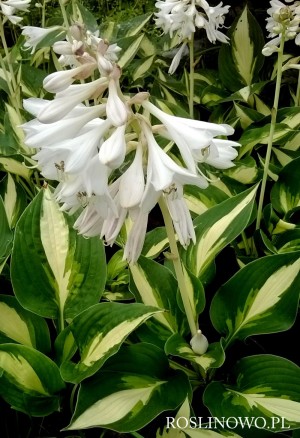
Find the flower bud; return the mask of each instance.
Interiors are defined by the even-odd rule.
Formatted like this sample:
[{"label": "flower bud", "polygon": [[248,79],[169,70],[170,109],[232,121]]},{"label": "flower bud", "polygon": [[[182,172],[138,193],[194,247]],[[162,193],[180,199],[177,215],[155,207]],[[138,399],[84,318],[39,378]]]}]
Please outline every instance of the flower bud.
[{"label": "flower bud", "polygon": [[200,355],[204,354],[207,350],[209,345],[208,342],[207,338],[203,335],[201,330],[198,330],[197,332],[192,338],[190,342],[191,347],[194,353]]}]

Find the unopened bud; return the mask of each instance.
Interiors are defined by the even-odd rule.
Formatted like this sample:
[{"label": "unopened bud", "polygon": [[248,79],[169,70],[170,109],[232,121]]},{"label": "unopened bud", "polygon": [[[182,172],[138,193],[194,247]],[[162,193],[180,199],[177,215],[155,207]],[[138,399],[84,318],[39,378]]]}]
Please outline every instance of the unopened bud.
[{"label": "unopened bud", "polygon": [[201,330],[198,330],[197,332],[192,338],[190,342],[191,347],[194,353],[200,355],[204,354],[207,350],[209,345],[208,342],[207,338],[203,335]]},{"label": "unopened bud", "polygon": [[281,23],[285,23],[285,24],[292,19],[293,15],[293,14],[291,10],[287,5],[286,7],[282,7],[279,11],[274,12],[273,17],[273,19],[277,22]]}]

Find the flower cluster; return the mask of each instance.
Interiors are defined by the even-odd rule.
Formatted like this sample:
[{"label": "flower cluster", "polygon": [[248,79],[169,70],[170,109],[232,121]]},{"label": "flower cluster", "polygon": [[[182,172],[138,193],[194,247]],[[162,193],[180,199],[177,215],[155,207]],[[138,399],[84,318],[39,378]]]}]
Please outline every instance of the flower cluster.
[{"label": "flower cluster", "polygon": [[5,18],[9,20],[11,23],[15,24],[19,23],[22,19],[22,18],[15,15],[14,16],[15,12],[20,11],[28,11],[28,7],[31,1],[32,0],[9,0],[5,1],[0,1],[0,7],[1,11]]},{"label": "flower cluster", "polygon": [[179,63],[186,46],[186,41],[190,39],[197,29],[205,29],[208,38],[211,43],[219,42],[227,43],[229,38],[220,31],[218,29],[223,27],[225,18],[230,6],[223,6],[222,2],[215,7],[211,7],[206,0],[158,0],[155,5],[160,10],[156,14],[156,26],[163,29],[164,33],[168,34],[172,37],[176,34],[179,44],[183,43],[177,53],[170,68],[169,73],[173,74]]},{"label": "flower cluster", "polygon": [[269,32],[269,38],[273,39],[264,45],[262,52],[265,56],[269,56],[273,53],[279,50],[278,47],[284,37],[284,41],[295,39],[295,44],[300,45],[300,1],[286,0],[286,3],[294,3],[287,5],[278,0],[270,0],[270,7],[267,11],[269,15],[267,19],[267,24],[266,28]]},{"label": "flower cluster", "polygon": [[[206,163],[220,169],[232,167],[232,161],[237,155],[235,142],[215,137],[233,134],[233,129],[229,126],[186,119],[167,114],[150,102],[148,93],[142,92],[132,97],[123,95],[119,82],[121,71],[116,62],[118,47],[84,31],[82,27],[72,28],[73,40],[55,43],[54,50],[61,55],[61,62],[73,68],[49,74],[44,81],[44,89],[56,94],[53,100],[31,98],[24,102],[25,109],[37,117],[23,125],[26,136],[26,145],[38,149],[34,157],[46,178],[59,181],[54,197],[62,204],[62,210],[70,213],[83,209],[74,225],[78,232],[86,236],[101,235],[110,246],[114,243],[126,219],[132,224],[124,250],[124,257],[130,262],[136,261],[142,250],[147,226],[148,214],[162,196],[170,212],[179,241],[184,247],[196,238],[190,214],[184,200],[183,191],[184,184],[191,184],[203,189],[209,185],[200,168],[201,163]],[[157,143],[158,134],[177,145],[181,157],[175,161]],[[77,79],[85,79],[98,72],[99,77],[83,83],[72,83]],[[152,115],[162,123],[155,126],[150,125]]]}]

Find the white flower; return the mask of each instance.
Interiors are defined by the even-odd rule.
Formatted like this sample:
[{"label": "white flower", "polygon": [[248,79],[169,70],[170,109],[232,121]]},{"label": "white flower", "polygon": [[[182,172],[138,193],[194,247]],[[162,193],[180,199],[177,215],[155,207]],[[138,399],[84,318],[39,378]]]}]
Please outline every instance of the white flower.
[{"label": "white flower", "polygon": [[22,19],[23,18],[14,15],[16,11],[28,11],[28,7],[30,3],[31,0],[8,0],[6,1],[0,1],[0,6],[2,14],[12,23],[15,24],[19,23]]},{"label": "white flower", "polygon": [[74,68],[73,69],[55,72],[49,75],[45,78],[43,82],[43,86],[48,92],[55,93],[61,92],[71,85],[74,81],[80,79],[80,80],[88,78],[92,74],[96,67],[96,63],[87,63]]},{"label": "white flower", "polygon": [[96,97],[104,91],[107,87],[108,83],[106,78],[100,78],[94,81],[82,84],[75,84],[71,85],[63,91],[56,94],[55,98],[51,101],[42,109],[38,115],[38,119],[43,123],[52,123],[58,121],[73,109],[77,105],[81,102],[90,98]]},{"label": "white flower", "polygon": [[[38,119],[34,119],[22,125],[21,126],[25,132],[25,144],[32,148],[38,148],[48,146],[59,143],[65,140],[74,138],[86,124],[103,113],[103,105],[93,107],[84,107],[76,108],[63,119],[51,124],[43,124]],[[24,108],[32,113],[33,111],[32,105],[38,104],[35,102],[31,102],[36,99],[29,99],[24,102]],[[44,103],[47,104],[48,100]]]},{"label": "white flower", "polygon": [[[223,6],[222,1],[219,5],[212,7],[204,0],[166,0],[164,1],[157,1],[155,5],[159,10],[156,14],[156,26],[162,28],[165,34],[169,34],[172,38],[175,32],[177,35],[179,44],[190,39],[195,32],[196,28],[205,29],[209,41],[213,43],[217,41],[227,43],[229,38],[218,29],[223,27],[225,19],[224,17],[228,12],[230,6]],[[169,74],[174,73],[180,61],[184,48],[182,45],[170,67]]]},{"label": "white flower", "polygon": [[22,29],[22,35],[25,36],[26,40],[24,44],[25,49],[26,48],[31,49],[31,55],[35,52],[37,45],[46,37],[52,33],[58,33],[55,31],[60,31],[61,33],[65,32],[63,28],[60,26],[54,26],[50,28],[43,28],[31,26],[23,26]]},{"label": "white flower", "polygon": [[140,255],[142,250],[145,238],[147,227],[148,218],[148,214],[141,210],[137,210],[138,215],[134,218],[132,227],[128,236],[124,249],[124,259],[131,263],[135,263]]},{"label": "white flower", "polygon": [[177,51],[172,61],[168,71],[169,74],[173,74],[176,70],[179,65],[181,58],[184,53],[187,46],[187,44],[185,41]]},{"label": "white flower", "polygon": [[142,162],[143,158],[143,154],[142,145],[138,143],[136,152],[135,157],[132,163],[125,172],[120,178],[119,197],[120,201],[120,205],[125,209],[129,209],[138,206],[142,198],[144,191],[145,184],[144,179],[143,163]]},{"label": "white flower", "polygon": [[[269,32],[268,37],[273,39],[271,41],[267,42],[261,52],[266,56],[269,56],[280,49],[279,48],[283,37],[285,41],[295,39],[295,44],[300,45],[300,29],[299,25],[300,21],[300,2],[296,1],[291,5],[287,5],[278,0],[270,0],[270,7],[267,11],[270,16],[266,19],[267,23],[266,28]],[[286,0],[288,4],[291,1]]]},{"label": "white flower", "polygon": [[[104,141],[100,148],[99,154],[99,158],[100,162],[112,169],[115,169],[121,166],[125,158],[126,151],[125,132],[125,125],[120,125],[122,126],[117,127],[114,132],[110,135],[108,139]],[[110,121],[110,119],[107,120]]]},{"label": "white flower", "polygon": [[190,213],[183,197],[183,188],[180,184],[176,186],[175,184],[163,193],[169,212],[171,216],[176,233],[179,241],[183,247],[187,247],[192,239],[195,244],[196,238],[194,228]]},{"label": "white flower", "polygon": [[[160,130],[161,134],[174,141],[177,145],[180,151],[182,157],[188,169],[196,174],[197,170],[197,163],[205,162],[209,163],[211,156],[217,163],[216,159],[219,153],[224,154],[223,150],[227,146],[232,152],[232,146],[238,146],[240,144],[225,140],[220,143],[213,140],[216,135],[231,135],[234,131],[231,126],[224,124],[217,124],[178,117],[167,114],[148,101],[142,103],[143,107],[160,120],[163,124],[166,131]],[[232,167],[232,162],[227,159],[224,161],[220,158],[218,162],[221,166],[220,168]],[[232,159],[236,157],[237,153],[231,153]],[[218,144],[220,148],[220,152],[218,152]]]},{"label": "white flower", "polygon": [[128,116],[128,110],[126,105],[121,99],[118,94],[118,79],[109,79],[109,85],[108,89],[109,91],[106,108],[107,116],[111,121],[114,126],[119,126],[123,125],[127,122]]}]

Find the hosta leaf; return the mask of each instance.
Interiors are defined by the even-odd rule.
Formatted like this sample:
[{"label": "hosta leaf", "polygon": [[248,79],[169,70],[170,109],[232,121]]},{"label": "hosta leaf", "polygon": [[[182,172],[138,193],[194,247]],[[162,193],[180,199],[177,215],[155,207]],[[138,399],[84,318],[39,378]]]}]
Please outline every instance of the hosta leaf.
[{"label": "hosta leaf", "polygon": [[26,207],[26,195],[24,191],[20,185],[16,183],[10,173],[7,173],[6,177],[1,181],[0,188],[0,194],[2,197],[4,203],[4,207],[6,212],[7,218],[10,228],[14,227],[20,215]]},{"label": "hosta leaf", "polygon": [[0,343],[15,342],[35,348],[45,353],[50,350],[50,339],[48,327],[45,321],[41,318],[32,313],[27,311],[21,307],[15,297],[1,294],[0,297]]},{"label": "hosta leaf", "polygon": [[198,215],[202,214],[203,212],[216,205],[228,198],[228,195],[223,191],[218,188],[211,185],[204,190],[199,190],[197,187],[189,185],[185,187],[184,195],[185,201],[190,211]]},{"label": "hosta leaf", "polygon": [[252,212],[257,186],[241,193],[211,208],[195,219],[196,245],[190,245],[183,255],[185,257],[186,265],[194,274],[204,281],[207,281],[208,269],[213,261],[218,252],[239,235],[247,225]]},{"label": "hosta leaf", "polygon": [[234,167],[229,169],[224,172],[227,176],[241,183],[246,184],[252,184],[256,182],[258,178],[259,174],[257,166],[255,160],[251,157],[246,157],[240,161],[236,161]]},{"label": "hosta leaf", "polygon": [[227,343],[234,338],[243,339],[250,335],[276,332],[286,330],[293,324],[297,311],[300,281],[300,252],[289,253],[264,257],[248,264],[230,279],[227,283],[222,286],[213,299],[211,307],[211,320],[218,332],[227,335]]},{"label": "hosta leaf", "polygon": [[58,367],[46,356],[32,348],[26,346],[8,343],[0,345],[0,366],[1,370],[0,383],[0,394],[13,408],[34,416],[45,416],[59,409],[59,397],[55,394],[64,388],[64,384],[60,376]]},{"label": "hosta leaf", "polygon": [[84,429],[90,427],[103,427],[120,432],[126,432],[138,430],[147,424],[159,414],[166,410],[175,409],[190,393],[190,387],[186,375],[180,371],[175,372],[170,369],[163,351],[150,344],[138,344],[124,348],[109,363],[106,367],[91,378],[82,383],[79,393],[75,412],[68,430]]},{"label": "hosta leaf", "polygon": [[[239,156],[240,158],[252,150],[254,146],[258,144],[262,144],[267,145],[270,133],[270,124],[268,123],[262,127],[254,128],[251,126],[247,129],[244,132],[238,142],[242,145],[239,151]],[[276,123],[274,135],[273,140],[273,144],[279,144],[284,141],[285,142],[293,133],[287,124],[280,123]]]},{"label": "hosta leaf", "polygon": [[26,209],[20,219],[16,228],[11,267],[11,274],[14,291],[19,301],[23,307],[44,317],[57,318],[61,315],[65,318],[72,318],[86,308],[98,302],[104,288],[106,271],[103,245],[99,238],[85,239],[74,231],[72,226],[75,219],[61,212],[49,188],[42,190]]},{"label": "hosta leaf", "polygon": [[[14,174],[19,176],[29,181],[32,170],[24,166],[24,158],[20,155],[12,155],[8,157],[2,156],[0,158],[0,170]],[[0,139],[0,145],[2,142],[0,137]],[[0,152],[2,152],[1,149],[0,147]]]},{"label": "hosta leaf", "polygon": [[165,227],[157,227],[153,230],[149,231],[146,235],[145,241],[142,252],[143,255],[148,258],[155,258],[165,249],[169,246],[169,243],[166,232]]},{"label": "hosta leaf", "polygon": [[131,277],[130,278],[130,289],[135,296],[138,302],[142,302],[146,305],[166,309],[168,312],[156,314],[154,317],[156,321],[166,329],[172,333],[176,333],[182,329],[183,314],[178,308],[176,298],[177,282],[169,269],[154,261],[141,256],[138,261],[138,262],[130,266]]},{"label": "hosta leaf", "polygon": [[121,53],[121,55],[118,61],[118,65],[122,68],[124,68],[133,58],[137,52],[141,43],[143,39],[143,35],[141,35],[137,37],[135,36],[130,36],[117,41],[118,46],[119,46],[123,49]]},{"label": "hosta leaf", "polygon": [[280,213],[286,214],[291,210],[297,207],[300,207],[300,182],[299,175],[300,157],[295,159],[285,166],[281,172],[280,172],[278,181],[273,185],[271,192],[271,201],[274,209]]},{"label": "hosta leaf", "polygon": [[[71,331],[79,350],[80,358],[78,363],[68,360],[61,364],[61,373],[65,381],[77,383],[90,376],[100,369],[100,368],[108,358],[117,352],[128,335],[149,318],[161,310],[156,308],[136,303],[127,304],[113,303],[101,303],[93,306],[86,310],[76,317],[66,330]],[[73,352],[73,345],[71,349]]]},{"label": "hosta leaf", "polygon": [[246,6],[243,10],[241,14],[233,24],[229,32],[230,40],[230,44],[222,44],[219,54],[219,67],[220,77],[225,86],[232,91],[240,90],[244,85],[250,85],[254,82],[263,62],[263,58],[261,51],[264,44],[264,40],[262,31],[258,23]]},{"label": "hosta leaf", "polygon": [[152,13],[148,13],[133,18],[125,22],[119,24],[118,27],[118,38],[122,38],[136,35],[143,29],[146,24],[150,19],[152,15]]},{"label": "hosta leaf", "polygon": [[222,345],[218,342],[210,344],[207,352],[202,355],[198,355],[194,353],[191,347],[180,335],[174,333],[168,340],[165,346],[165,351],[167,355],[177,356],[190,362],[196,363],[202,370],[204,374],[211,368],[217,368],[221,366],[224,362],[225,356]]},{"label": "hosta leaf", "polygon": [[235,372],[236,386],[225,385],[219,382],[213,382],[209,384],[204,393],[204,403],[209,409],[212,415],[219,418],[223,417],[228,418],[232,416],[235,418],[248,419],[255,428],[255,418],[260,417],[257,421],[258,427],[272,430],[273,432],[291,428],[299,428],[300,422],[300,368],[292,362],[280,357],[269,355],[259,355],[244,358],[238,363]]},{"label": "hosta leaf", "polygon": [[146,75],[147,74],[149,74],[149,70],[150,70],[153,64],[155,58],[155,54],[151,56],[144,59],[138,60],[134,63],[131,64],[132,77],[134,81]]},{"label": "hosta leaf", "polygon": [[0,198],[0,262],[7,258],[8,255],[10,254],[13,236],[9,226],[4,204],[1,195]]}]

